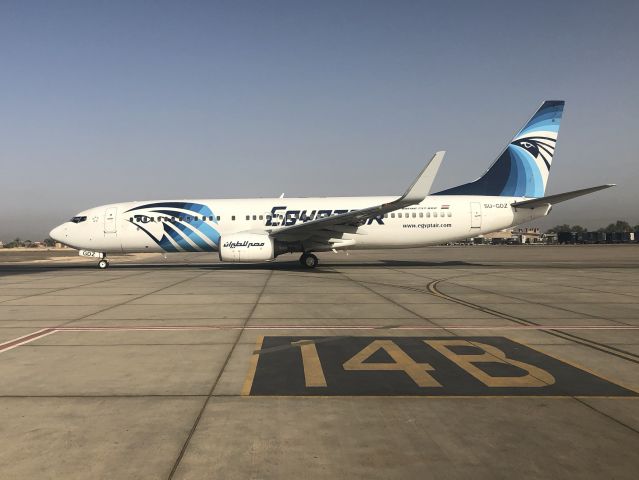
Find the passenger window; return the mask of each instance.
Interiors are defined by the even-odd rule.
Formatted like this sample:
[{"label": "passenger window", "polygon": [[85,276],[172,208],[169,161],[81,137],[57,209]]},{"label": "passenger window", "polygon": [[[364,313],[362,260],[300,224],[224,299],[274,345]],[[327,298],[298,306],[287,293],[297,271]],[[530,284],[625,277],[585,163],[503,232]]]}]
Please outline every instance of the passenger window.
[{"label": "passenger window", "polygon": [[391,218],[395,218],[395,213],[391,213]]},{"label": "passenger window", "polygon": [[438,213],[437,212],[433,212],[433,217],[437,217],[438,215]]},{"label": "passenger window", "polygon": [[248,215],[246,215],[246,219],[247,221],[250,220],[250,216]]},{"label": "passenger window", "polygon": [[430,212],[426,212],[426,217],[429,218],[430,218],[431,214],[430,216]]},{"label": "passenger window", "polygon": [[271,217],[270,215],[266,215],[266,219],[267,221],[271,221]]},{"label": "passenger window", "polygon": [[423,212],[419,212],[419,218],[423,218]]},{"label": "passenger window", "polygon": [[232,221],[235,221],[235,216],[234,215],[231,217]]},{"label": "passenger window", "polygon": [[259,215],[259,220],[263,220],[263,215]]},{"label": "passenger window", "polygon": [[448,217],[452,217],[452,213],[449,211],[447,214]]},{"label": "passenger window", "polygon": [[383,216],[383,218],[388,218],[388,214],[386,212]]},{"label": "passenger window", "polygon": [[413,219],[414,217],[415,219],[417,215],[414,211],[412,214]]},{"label": "passenger window", "polygon": [[253,215],[252,218],[253,220],[257,220],[257,219],[256,215]]}]

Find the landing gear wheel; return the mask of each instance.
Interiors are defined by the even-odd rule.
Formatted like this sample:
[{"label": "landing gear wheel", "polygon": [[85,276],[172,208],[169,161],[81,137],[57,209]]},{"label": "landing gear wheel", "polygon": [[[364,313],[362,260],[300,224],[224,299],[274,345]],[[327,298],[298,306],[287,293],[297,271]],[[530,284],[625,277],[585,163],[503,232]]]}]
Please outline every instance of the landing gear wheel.
[{"label": "landing gear wheel", "polygon": [[109,262],[105,259],[103,259],[98,262],[98,268],[101,269],[105,269],[109,266]]},{"label": "landing gear wheel", "polygon": [[319,261],[317,257],[315,255],[308,253],[304,253],[300,258],[300,263],[305,267],[310,269],[314,268],[318,265]]}]

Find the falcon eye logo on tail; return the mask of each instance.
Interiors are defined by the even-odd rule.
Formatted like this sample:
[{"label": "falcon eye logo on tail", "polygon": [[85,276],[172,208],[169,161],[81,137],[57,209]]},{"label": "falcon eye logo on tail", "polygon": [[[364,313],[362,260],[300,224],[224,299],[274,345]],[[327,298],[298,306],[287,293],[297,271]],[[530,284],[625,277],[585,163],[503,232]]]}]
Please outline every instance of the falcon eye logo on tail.
[{"label": "falcon eye logo on tail", "polygon": [[564,106],[564,101],[545,101],[529,121],[518,133],[484,175],[475,181],[437,193],[443,195],[478,195],[528,197],[542,197],[544,194],[555,150],[559,128]]},{"label": "falcon eye logo on tail", "polygon": [[513,141],[511,145],[520,147],[526,150],[535,159],[542,159],[548,171],[550,169],[551,163],[555,148],[556,138],[535,136],[533,137],[526,137]]}]

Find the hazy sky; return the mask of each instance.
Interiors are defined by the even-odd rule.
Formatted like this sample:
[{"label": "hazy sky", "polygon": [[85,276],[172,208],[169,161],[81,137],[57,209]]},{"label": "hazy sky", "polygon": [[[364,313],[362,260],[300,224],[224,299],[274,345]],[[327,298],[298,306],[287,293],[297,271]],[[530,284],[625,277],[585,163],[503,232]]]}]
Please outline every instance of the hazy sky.
[{"label": "hazy sky", "polygon": [[401,194],[436,149],[449,151],[434,187],[441,189],[477,178],[544,99],[563,99],[567,102],[547,194],[609,182],[618,183],[616,188],[556,206],[542,227],[566,222],[596,227],[621,218],[638,224],[639,142],[639,1],[434,2],[420,1],[255,2],[139,1],[0,1],[0,8],[0,239],[41,238],[53,227],[82,209],[111,202],[164,198],[209,198],[279,196]]}]

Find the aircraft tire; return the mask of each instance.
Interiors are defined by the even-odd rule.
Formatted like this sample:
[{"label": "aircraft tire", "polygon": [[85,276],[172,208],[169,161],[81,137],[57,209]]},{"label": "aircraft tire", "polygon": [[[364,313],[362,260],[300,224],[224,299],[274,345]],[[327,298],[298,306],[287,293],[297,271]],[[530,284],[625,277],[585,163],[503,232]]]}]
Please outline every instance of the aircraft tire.
[{"label": "aircraft tire", "polygon": [[309,253],[307,254],[305,253],[300,259],[300,261],[305,268],[311,269],[315,268],[318,264],[319,262],[318,258],[314,255]]},{"label": "aircraft tire", "polygon": [[105,259],[103,259],[98,262],[98,268],[100,269],[104,269],[108,268],[109,264],[109,262]]}]

